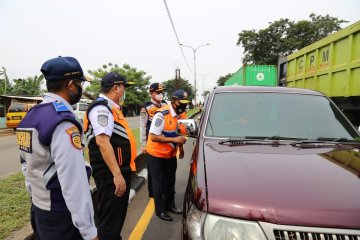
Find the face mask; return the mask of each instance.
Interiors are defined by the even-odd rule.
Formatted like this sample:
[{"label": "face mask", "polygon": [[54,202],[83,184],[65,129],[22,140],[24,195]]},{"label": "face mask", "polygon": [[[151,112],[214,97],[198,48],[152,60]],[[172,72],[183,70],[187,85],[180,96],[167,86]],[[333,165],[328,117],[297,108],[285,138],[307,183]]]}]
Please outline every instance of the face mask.
[{"label": "face mask", "polygon": [[77,87],[77,94],[76,94],[69,90],[68,91],[70,98],[70,103],[69,101],[70,105],[71,105],[75,104],[79,102],[82,96],[82,88],[79,86],[75,84]]},{"label": "face mask", "polygon": [[184,112],[186,111],[187,104],[181,104],[181,102],[178,106],[175,102],[174,105],[173,105],[175,109],[176,114],[179,115]]},{"label": "face mask", "polygon": [[123,105],[126,98],[126,93],[124,90],[124,93],[122,97],[120,97],[119,104],[120,105],[122,106]]},{"label": "face mask", "polygon": [[163,99],[163,95],[161,92],[160,94],[156,94],[155,97],[156,100],[158,101],[162,101]]}]

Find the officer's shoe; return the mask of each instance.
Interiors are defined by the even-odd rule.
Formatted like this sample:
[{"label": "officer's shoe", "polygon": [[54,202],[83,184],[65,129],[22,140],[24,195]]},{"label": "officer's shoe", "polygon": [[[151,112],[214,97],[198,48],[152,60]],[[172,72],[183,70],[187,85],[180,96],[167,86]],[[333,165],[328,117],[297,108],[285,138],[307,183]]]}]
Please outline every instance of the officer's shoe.
[{"label": "officer's shoe", "polygon": [[177,207],[173,207],[171,208],[167,208],[166,211],[176,214],[182,214],[182,210],[175,208]]},{"label": "officer's shoe", "polygon": [[173,221],[173,219],[168,213],[164,212],[163,213],[157,214],[156,215],[161,219],[167,221]]}]

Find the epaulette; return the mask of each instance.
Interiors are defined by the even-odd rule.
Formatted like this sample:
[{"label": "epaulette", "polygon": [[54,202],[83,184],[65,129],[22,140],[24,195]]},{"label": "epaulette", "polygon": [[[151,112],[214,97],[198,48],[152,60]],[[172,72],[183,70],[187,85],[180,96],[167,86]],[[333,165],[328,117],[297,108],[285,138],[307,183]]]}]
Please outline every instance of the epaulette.
[{"label": "epaulette", "polygon": [[103,102],[108,101],[102,97],[97,97],[96,100],[98,102]]},{"label": "epaulette", "polygon": [[168,110],[164,110],[160,112],[164,115],[164,116],[170,113],[170,111]]},{"label": "epaulette", "polygon": [[54,104],[53,105],[57,113],[58,112],[63,112],[70,111],[70,109],[65,104],[61,102],[56,101],[52,103]]}]

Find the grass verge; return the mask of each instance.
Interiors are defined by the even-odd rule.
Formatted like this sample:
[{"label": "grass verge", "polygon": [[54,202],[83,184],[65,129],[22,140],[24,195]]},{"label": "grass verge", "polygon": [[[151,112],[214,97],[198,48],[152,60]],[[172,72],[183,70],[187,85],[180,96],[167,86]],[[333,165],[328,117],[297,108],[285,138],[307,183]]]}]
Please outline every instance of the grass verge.
[{"label": "grass verge", "polygon": [[7,236],[12,232],[24,226],[30,219],[30,205],[29,196],[26,190],[24,182],[24,178],[21,172],[16,174],[15,174],[1,180],[0,181],[0,239],[3,239]]},{"label": "grass verge", "polygon": [[195,113],[200,111],[201,110],[197,107],[195,108],[194,108],[190,110],[187,112],[186,113],[187,117],[189,117],[193,115]]},{"label": "grass verge", "polygon": [[132,131],[134,135],[136,142],[136,147],[139,148],[141,147],[140,140],[140,134],[139,130],[141,129],[137,128],[134,128],[136,129],[132,129]]}]

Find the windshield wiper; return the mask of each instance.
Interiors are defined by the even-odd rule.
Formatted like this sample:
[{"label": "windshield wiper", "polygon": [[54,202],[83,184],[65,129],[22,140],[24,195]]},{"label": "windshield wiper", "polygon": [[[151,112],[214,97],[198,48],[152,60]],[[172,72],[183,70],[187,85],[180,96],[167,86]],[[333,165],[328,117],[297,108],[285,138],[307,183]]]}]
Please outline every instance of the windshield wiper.
[{"label": "windshield wiper", "polygon": [[301,138],[287,137],[276,135],[272,136],[269,136],[271,137],[265,136],[246,136],[245,139],[262,140],[295,140],[299,141],[302,140],[306,140],[305,138]]},{"label": "windshield wiper", "polygon": [[226,139],[219,141],[219,144],[233,143],[237,143],[239,144],[247,142],[255,141],[258,139],[254,139],[238,138],[230,138]]},{"label": "windshield wiper", "polygon": [[276,143],[277,144],[279,143],[278,140],[288,140],[295,141],[304,140],[304,138],[283,137],[277,135],[273,136],[248,136],[236,138],[230,138],[223,140],[219,141],[219,144],[224,144],[229,143],[233,145],[236,144],[238,145],[243,144],[250,144],[253,142],[260,142],[263,144],[272,144]]},{"label": "windshield wiper", "polygon": [[321,137],[320,137],[315,140],[324,141],[329,142],[327,141],[333,142],[337,142],[341,143],[339,142],[344,143],[342,142],[349,143],[359,143],[359,142],[353,139],[349,139],[344,137],[338,138]]}]

